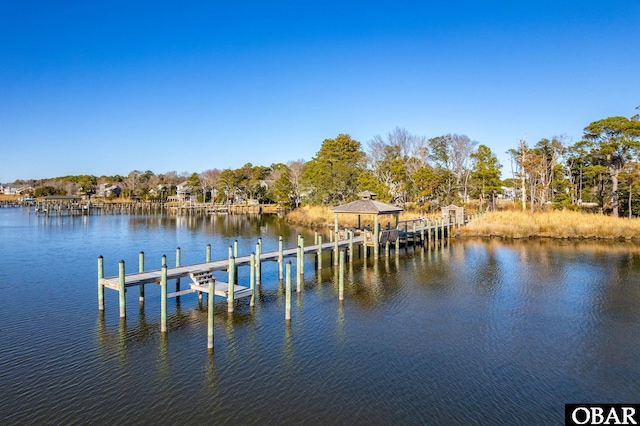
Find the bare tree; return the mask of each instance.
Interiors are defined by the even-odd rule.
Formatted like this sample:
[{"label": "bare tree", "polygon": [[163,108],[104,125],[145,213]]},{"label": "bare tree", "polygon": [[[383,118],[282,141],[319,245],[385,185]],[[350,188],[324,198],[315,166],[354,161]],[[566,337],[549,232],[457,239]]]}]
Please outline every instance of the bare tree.
[{"label": "bare tree", "polygon": [[514,178],[520,178],[520,188],[521,194],[522,210],[526,212],[526,202],[527,198],[526,193],[526,174],[527,156],[529,149],[526,144],[525,138],[522,138],[519,142],[519,149],[510,149],[506,152],[510,153],[511,158],[517,167],[514,174]]},{"label": "bare tree", "polygon": [[396,127],[393,131],[388,133],[385,138],[377,134],[368,144],[368,157],[369,167],[374,177],[386,187],[392,200],[403,203],[407,200],[407,186],[411,176],[418,170],[426,165],[429,151],[426,138],[410,134],[406,129]]},{"label": "bare tree", "polygon": [[302,176],[304,170],[305,162],[303,159],[301,159],[294,161],[290,161],[287,165],[289,169],[293,195],[296,208],[299,207],[301,200],[301,188],[300,184]]},{"label": "bare tree", "polygon": [[124,180],[124,182],[127,192],[127,196],[131,197],[135,196],[139,191],[138,184],[142,174],[142,172],[138,170],[132,170],[127,176]]},{"label": "bare tree", "polygon": [[555,136],[550,139],[542,139],[537,143],[534,151],[538,155],[537,159],[541,162],[540,167],[540,186],[541,184],[540,201],[541,205],[553,199],[552,183],[554,178],[554,170],[565,150],[563,142],[566,136]]},{"label": "bare tree", "polygon": [[517,154],[518,155],[516,158],[520,166],[521,190],[522,210],[525,211],[526,209],[526,185],[525,187],[526,179],[526,174],[525,165],[527,161],[527,156],[528,148],[526,145],[525,137],[520,140],[520,149]]},{"label": "bare tree", "polygon": [[460,135],[453,133],[455,134],[448,134],[447,137],[450,148],[450,158],[452,169],[456,179],[456,183],[459,189],[462,193],[462,198],[466,203],[468,194],[468,183],[471,172],[471,155],[474,151],[475,147],[479,142],[472,140],[467,135]]},{"label": "bare tree", "polygon": [[221,172],[218,168],[214,169],[210,169],[203,172],[199,174],[200,183],[204,193],[211,192],[211,200],[214,200],[214,195],[218,180],[220,176]]},{"label": "bare tree", "polygon": [[446,135],[435,137],[428,140],[429,148],[429,159],[442,176],[446,195],[447,201],[453,201],[456,197],[460,197],[465,202],[468,195],[468,186],[471,170],[471,154],[478,142],[471,140],[467,135],[447,134]]}]

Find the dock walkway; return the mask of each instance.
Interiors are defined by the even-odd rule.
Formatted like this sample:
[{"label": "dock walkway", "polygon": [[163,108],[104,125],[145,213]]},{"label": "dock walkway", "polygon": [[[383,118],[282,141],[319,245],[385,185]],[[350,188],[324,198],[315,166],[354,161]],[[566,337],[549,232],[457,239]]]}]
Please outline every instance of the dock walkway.
[{"label": "dock walkway", "polygon": [[[229,259],[222,259],[213,261],[174,267],[167,267],[167,280],[188,277],[190,273],[196,273],[216,271],[227,271],[229,266]],[[162,276],[162,269],[156,269],[143,272],[125,274],[124,279],[124,283],[125,287],[137,286],[147,284],[160,284]],[[101,278],[99,281],[104,287],[115,290],[119,290],[119,276]],[[277,261],[280,255],[280,251],[274,251],[260,254],[260,261]],[[245,256],[239,256],[235,258],[235,266],[249,265],[251,258],[250,254]],[[283,258],[297,256],[298,248],[284,249],[282,253]],[[318,244],[304,247],[304,253],[317,253],[320,247]],[[322,243],[322,251],[326,251],[333,250],[337,246],[335,242]],[[337,241],[338,247],[348,246],[351,242],[349,239]],[[352,244],[362,244],[364,237],[353,237]]]},{"label": "dock walkway", "polygon": [[[297,247],[284,249],[282,237],[280,237],[278,251],[261,252],[261,238],[256,246],[256,252],[249,255],[239,256],[237,252],[237,241],[229,250],[228,258],[211,261],[210,245],[207,246],[206,262],[180,266],[178,248],[176,254],[176,266],[170,267],[166,263],[159,269],[144,271],[144,253],[140,251],[139,272],[125,273],[124,259],[120,261],[118,276],[104,277],[104,260],[102,256],[98,256],[98,306],[100,311],[105,311],[104,288],[112,289],[119,292],[120,318],[126,318],[126,287],[140,286],[140,303],[144,302],[144,284],[160,285],[161,332],[167,332],[167,300],[196,292],[201,301],[203,293],[207,293],[208,315],[208,349],[213,348],[213,327],[214,295],[227,298],[228,312],[233,312],[235,299],[250,297],[250,306],[255,306],[256,286],[261,284],[261,262],[276,261],[279,265],[279,279],[286,282],[285,320],[291,320],[291,262],[284,263],[284,258],[295,257],[297,262],[296,271],[297,292],[301,291],[302,279],[304,272],[304,254],[316,253],[317,269],[322,269],[322,251],[332,252],[333,264],[338,271],[339,301],[344,299],[344,263],[347,256],[349,262],[353,261],[355,253],[362,251],[365,261],[371,248],[374,260],[379,259],[381,245],[387,258],[392,247],[398,256],[401,243],[406,248],[419,245],[430,249],[451,238],[451,227],[467,224],[468,216],[457,222],[450,217],[433,220],[419,218],[398,223],[395,228],[376,229],[357,236],[350,230],[339,231],[336,227],[328,242],[323,243],[322,236],[317,234],[314,243],[305,247],[303,238],[299,235]],[[238,266],[250,265],[249,287],[238,285]],[[228,273],[228,283],[215,280],[212,271],[224,271]],[[188,276],[192,281],[187,289],[180,289],[180,280]],[[168,280],[175,280],[176,292],[167,293]],[[283,273],[286,268],[286,281]]]}]

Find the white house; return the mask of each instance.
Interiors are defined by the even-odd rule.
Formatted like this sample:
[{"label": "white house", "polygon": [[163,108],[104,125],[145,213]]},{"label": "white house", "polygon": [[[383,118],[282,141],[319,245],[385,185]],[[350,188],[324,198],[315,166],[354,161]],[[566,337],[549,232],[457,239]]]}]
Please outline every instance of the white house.
[{"label": "white house", "polygon": [[197,200],[196,196],[192,194],[187,184],[187,180],[177,185],[177,192],[175,196],[168,197],[169,201],[173,201],[184,202],[188,201],[191,202],[196,202]]}]

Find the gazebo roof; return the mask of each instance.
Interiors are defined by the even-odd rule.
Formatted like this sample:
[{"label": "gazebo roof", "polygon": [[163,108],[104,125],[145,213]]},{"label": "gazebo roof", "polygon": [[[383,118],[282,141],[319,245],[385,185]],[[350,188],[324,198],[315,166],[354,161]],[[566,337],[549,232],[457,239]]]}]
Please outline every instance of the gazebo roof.
[{"label": "gazebo roof", "polygon": [[358,194],[363,199],[331,208],[330,211],[334,213],[365,214],[372,214],[376,215],[387,214],[394,214],[403,211],[403,208],[371,199],[377,194],[367,191]]}]

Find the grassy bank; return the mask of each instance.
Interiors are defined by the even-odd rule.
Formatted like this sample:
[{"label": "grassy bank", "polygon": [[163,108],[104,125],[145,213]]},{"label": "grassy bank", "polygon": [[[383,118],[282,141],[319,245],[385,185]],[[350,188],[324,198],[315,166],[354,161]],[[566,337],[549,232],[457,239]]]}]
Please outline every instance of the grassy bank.
[{"label": "grassy bank", "polygon": [[640,219],[615,218],[603,215],[566,211],[540,212],[533,214],[522,212],[507,211],[489,213],[463,227],[458,230],[458,236],[493,236],[507,238],[533,238],[537,237],[548,238],[598,239],[640,239]]}]

